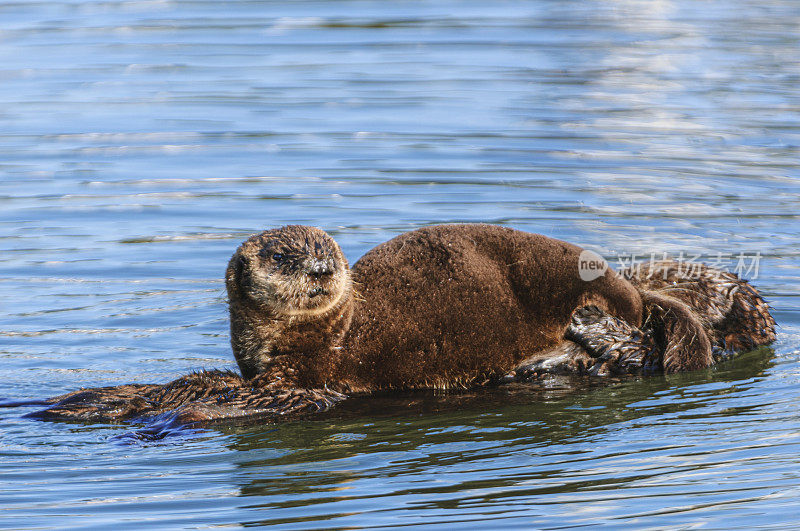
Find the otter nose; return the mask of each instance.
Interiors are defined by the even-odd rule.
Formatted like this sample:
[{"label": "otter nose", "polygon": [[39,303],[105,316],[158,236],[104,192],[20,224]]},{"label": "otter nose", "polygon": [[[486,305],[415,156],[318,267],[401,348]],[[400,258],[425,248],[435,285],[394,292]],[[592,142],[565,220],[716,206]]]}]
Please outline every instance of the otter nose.
[{"label": "otter nose", "polygon": [[324,275],[328,275],[332,274],[333,270],[332,265],[329,261],[316,259],[311,262],[311,263],[307,270],[308,274],[316,278],[318,278]]}]

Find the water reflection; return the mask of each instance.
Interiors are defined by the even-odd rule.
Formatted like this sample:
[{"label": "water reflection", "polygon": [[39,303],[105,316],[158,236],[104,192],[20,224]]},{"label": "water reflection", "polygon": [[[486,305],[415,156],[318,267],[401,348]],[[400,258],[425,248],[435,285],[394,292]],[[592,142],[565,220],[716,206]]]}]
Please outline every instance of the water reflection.
[{"label": "water reflection", "polygon": [[[717,478],[730,459],[764,460],[774,444],[761,424],[761,443],[748,438],[750,428],[762,422],[769,404],[750,400],[775,366],[773,350],[762,349],[717,369],[698,374],[648,378],[578,391],[512,388],[448,395],[425,393],[353,401],[328,419],[275,426],[270,429],[235,432],[229,447],[236,450],[240,495],[253,499],[245,504],[255,512],[252,522],[265,525],[297,523],[315,519],[326,510],[312,507],[335,503],[341,512],[326,515],[334,525],[357,525],[376,517],[396,525],[414,522],[413,510],[427,509],[448,521],[464,522],[489,518],[553,517],[573,526],[589,518],[632,519],[642,512],[659,513],[667,503],[671,512],[734,502],[763,492],[765,487],[745,478],[715,490],[712,502],[709,489],[691,490],[687,507],[681,508],[663,496],[682,497],[675,491],[679,485]],[[629,515],[632,494],[647,486],[656,491],[638,493],[634,515]],[[584,514],[576,505],[598,503],[606,508]],[[378,498],[386,500],[366,513],[360,503]]]}]

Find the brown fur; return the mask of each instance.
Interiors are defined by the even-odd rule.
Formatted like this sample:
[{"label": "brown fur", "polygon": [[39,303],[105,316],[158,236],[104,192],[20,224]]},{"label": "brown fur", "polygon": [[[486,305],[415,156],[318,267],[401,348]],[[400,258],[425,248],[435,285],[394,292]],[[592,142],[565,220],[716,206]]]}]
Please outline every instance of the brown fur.
[{"label": "brown fur", "polygon": [[162,385],[142,385],[136,384],[80,390],[48,399],[53,405],[48,409],[30,414],[34,418],[44,419],[97,420],[114,421],[136,419],[151,419],[161,415],[179,423],[204,422],[208,421],[243,418],[289,417],[324,410],[344,399],[344,395],[328,390],[282,387],[282,382],[260,376],[247,380],[231,372],[214,370],[193,373]]},{"label": "brown fur", "polygon": [[613,375],[661,369],[670,372],[708,367],[718,350],[744,350],[774,340],[774,322],[762,297],[746,281],[704,266],[699,276],[688,277],[670,261],[649,265],[629,282],[610,271],[587,283],[578,274],[579,247],[539,235],[488,225],[441,225],[405,233],[369,251],[350,269],[337,244],[325,232],[311,227],[289,226],[264,232],[247,239],[231,258],[225,277],[230,306],[232,348],[243,376],[217,371],[196,373],[163,385],[134,385],[84,390],[51,399],[52,407],[35,415],[41,418],[124,419],[170,413],[181,422],[278,416],[326,409],[344,398],[343,392],[368,392],[391,389],[467,387],[492,382],[528,379],[550,373]]},{"label": "brown fur", "polygon": [[[586,306],[576,310],[572,317],[572,322],[564,337],[585,347],[595,363],[587,368],[588,374],[599,375],[628,374],[641,372],[652,373],[662,366],[658,347],[649,326],[641,329],[627,322],[607,314],[595,306]],[[646,308],[648,308],[650,301],[645,298]]]},{"label": "brown fur", "polygon": [[[767,344],[775,340],[775,322],[770,314],[768,305],[752,285],[730,272],[722,271],[704,264],[690,264],[667,260],[644,264],[635,270],[624,271],[623,275],[631,276],[631,280],[639,289],[675,299],[688,305],[696,319],[705,331],[713,350],[725,352],[739,352],[753,349],[757,346]],[[679,370],[688,370],[690,366],[679,365]]]},{"label": "brown fur", "polygon": [[528,360],[510,374],[512,379],[521,380],[540,377],[545,373],[607,375],[659,371],[670,373],[704,368],[737,352],[747,351],[775,340],[775,322],[766,303],[754,287],[735,275],[704,264],[662,260],[643,264],[621,272],[641,292],[645,319],[640,328],[609,315],[597,308],[585,307],[577,310],[565,337],[576,343],[579,349],[568,349],[569,357],[558,351],[552,356],[544,353]]},{"label": "brown fur", "polygon": [[[449,225],[425,228],[398,236],[368,252],[351,268],[352,283],[340,283],[345,292],[329,294],[340,302],[327,312],[306,317],[302,300],[272,307],[254,303],[248,278],[256,275],[247,268],[267,268],[273,284],[297,284],[303,270],[278,272],[275,265],[257,259],[262,246],[277,247],[275,241],[296,240],[323,242],[342,269],[335,274],[347,274],[346,264],[333,240],[318,229],[291,227],[266,232],[247,241],[234,255],[226,277],[229,293],[234,351],[244,375],[274,372],[292,386],[323,387],[345,391],[369,391],[389,389],[466,387],[501,376],[532,353],[561,343],[574,309],[591,303],[638,326],[642,316],[641,298],[630,284],[610,272],[588,283],[579,278],[577,266],[581,248],[542,236],[489,225]],[[283,316],[289,309],[294,316]]]},{"label": "brown fur", "polygon": [[578,273],[579,247],[543,236],[491,225],[445,225],[426,228],[403,234],[371,250],[353,266],[353,278],[358,294],[351,328],[344,338],[343,348],[351,357],[351,365],[343,365],[344,374],[353,375],[369,389],[469,386],[502,376],[532,353],[556,346],[561,342],[574,310],[588,304],[594,304],[631,323],[640,324],[642,317],[642,300],[630,284],[609,271],[603,276],[590,282],[581,280]]},{"label": "brown fur", "polygon": [[[347,262],[337,244],[322,230],[303,226],[289,226],[259,233],[245,241],[231,258],[225,277],[229,300],[232,350],[244,377],[249,378],[266,372],[283,381],[286,387],[300,387],[315,386],[330,379],[337,368],[338,352],[343,336],[349,327],[352,313],[352,292]],[[323,263],[327,269],[325,274],[312,275],[313,268]],[[323,289],[321,293],[310,296],[314,289]]]},{"label": "brown fur", "polygon": [[647,326],[652,330],[662,353],[662,365],[664,371],[670,373],[681,371],[694,370],[710,366],[713,362],[711,343],[702,324],[692,309],[686,304],[676,299],[655,292],[643,291],[642,295],[647,311]]}]

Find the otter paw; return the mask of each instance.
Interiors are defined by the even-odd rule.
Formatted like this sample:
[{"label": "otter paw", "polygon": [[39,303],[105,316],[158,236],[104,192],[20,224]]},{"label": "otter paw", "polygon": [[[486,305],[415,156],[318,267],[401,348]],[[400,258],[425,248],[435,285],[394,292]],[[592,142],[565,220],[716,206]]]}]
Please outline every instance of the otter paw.
[{"label": "otter paw", "polygon": [[653,372],[659,369],[659,359],[655,340],[651,334],[605,312],[598,307],[593,305],[579,308],[573,313],[570,325],[565,333],[565,337],[583,347],[595,361],[588,369],[587,373],[599,376],[648,372]]},{"label": "otter paw", "polygon": [[553,350],[536,354],[526,359],[501,379],[501,383],[520,382],[531,382],[540,379],[546,375],[575,375],[586,374],[597,361],[587,354],[586,350],[580,346],[570,341],[565,341]]}]

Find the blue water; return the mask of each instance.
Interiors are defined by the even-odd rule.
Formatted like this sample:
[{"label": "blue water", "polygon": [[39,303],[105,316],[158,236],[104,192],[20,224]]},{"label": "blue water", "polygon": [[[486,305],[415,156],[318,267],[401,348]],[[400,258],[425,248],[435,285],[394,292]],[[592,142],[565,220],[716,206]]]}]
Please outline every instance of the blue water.
[{"label": "blue water", "polygon": [[232,367],[222,275],[230,254],[248,234],[290,222],[321,226],[337,239],[351,262],[373,246],[401,232],[431,223],[484,221],[554,236],[594,249],[612,262],[667,251],[735,268],[741,255],[757,266],[746,274],[769,298],[780,326],[776,344],[706,371],[574,389],[517,387],[455,395],[421,393],[348,403],[334,415],[278,425],[179,431],[157,441],[137,439],[134,426],[49,423],[23,419],[24,407],[0,409],[0,527],[16,529],[193,528],[269,524],[290,528],[401,527],[558,528],[584,526],[739,529],[800,526],[800,214],[800,4],[792,0],[690,0],[317,2],[48,0],[0,4],[0,398],[36,399],[87,386],[166,381],[194,369]]}]

